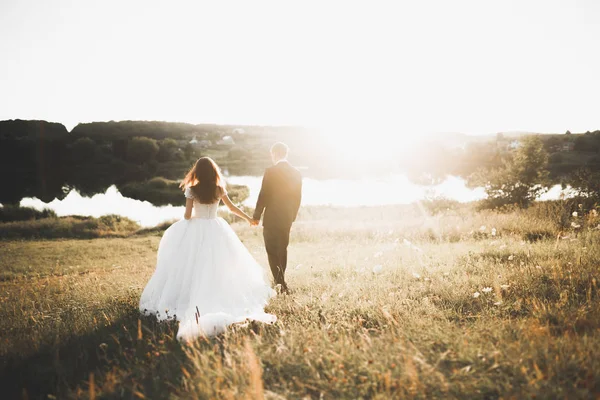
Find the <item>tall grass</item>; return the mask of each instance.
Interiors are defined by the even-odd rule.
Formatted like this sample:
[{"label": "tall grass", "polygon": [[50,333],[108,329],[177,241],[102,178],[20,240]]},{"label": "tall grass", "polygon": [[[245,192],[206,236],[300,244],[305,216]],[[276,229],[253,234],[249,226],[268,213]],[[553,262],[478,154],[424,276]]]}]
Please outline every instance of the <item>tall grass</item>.
[{"label": "tall grass", "polygon": [[0,207],[0,223],[7,222],[22,221],[39,219],[48,218],[55,218],[57,217],[54,211],[49,209],[44,209],[40,211],[33,208],[7,204]]},{"label": "tall grass", "polygon": [[[304,208],[292,234],[287,278],[295,294],[273,298],[267,310],[279,316],[276,324],[240,323],[216,338],[201,338],[188,344],[175,341],[176,325],[138,316],[137,307],[139,294],[153,270],[159,236],[137,236],[124,239],[96,239],[88,241],[2,242],[1,269],[14,265],[9,279],[0,282],[0,312],[2,387],[6,395],[37,397],[89,397],[92,391],[97,398],[375,398],[596,398],[600,393],[600,313],[598,290],[600,255],[600,236],[593,211],[565,209],[568,225],[543,210],[548,204],[509,213],[475,212],[466,207],[430,215],[415,208],[403,207],[342,209]],[[233,224],[242,241],[262,265],[267,265],[259,230],[242,224]]]},{"label": "tall grass", "polygon": [[125,237],[134,233],[141,228],[139,224],[127,218],[116,215],[108,215],[97,218],[91,217],[81,217],[75,216],[56,218],[56,217],[4,223],[0,223],[0,239],[45,239],[68,238],[77,238],[86,239],[104,237]]}]

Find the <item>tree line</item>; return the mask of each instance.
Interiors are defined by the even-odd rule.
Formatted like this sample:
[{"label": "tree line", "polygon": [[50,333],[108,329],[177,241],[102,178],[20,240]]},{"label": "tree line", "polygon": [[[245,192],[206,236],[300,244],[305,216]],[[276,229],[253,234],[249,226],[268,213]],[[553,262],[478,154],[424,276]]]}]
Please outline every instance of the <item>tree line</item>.
[{"label": "tree line", "polygon": [[[449,175],[462,176],[473,186],[483,186],[489,195],[488,206],[494,207],[508,204],[527,205],[552,184],[559,183],[572,186],[577,193],[590,198],[597,196],[600,168],[600,130],[583,134],[544,135],[512,138],[499,134],[494,138],[474,139],[461,146],[449,146],[438,140],[422,141],[400,157],[368,164],[337,158],[335,150],[322,145],[301,128],[287,127],[245,127],[142,121],[104,122],[79,124],[69,133],[63,125],[44,121],[0,121],[0,176],[6,187],[0,193],[0,203],[17,203],[24,197],[37,197],[46,202],[63,197],[74,187],[84,196],[103,192],[112,184],[131,197],[163,204],[175,201],[179,195],[176,182],[200,155],[210,155],[231,172],[243,174],[260,174],[269,163],[268,148],[275,140],[282,140],[290,144],[294,164],[307,166],[312,177],[351,177],[366,173],[375,174],[398,168],[416,182],[427,184],[439,182]],[[234,135],[235,145],[219,147],[216,143],[226,135]],[[190,144],[191,137],[212,144],[203,147]],[[364,141],[372,140],[366,131]]]}]

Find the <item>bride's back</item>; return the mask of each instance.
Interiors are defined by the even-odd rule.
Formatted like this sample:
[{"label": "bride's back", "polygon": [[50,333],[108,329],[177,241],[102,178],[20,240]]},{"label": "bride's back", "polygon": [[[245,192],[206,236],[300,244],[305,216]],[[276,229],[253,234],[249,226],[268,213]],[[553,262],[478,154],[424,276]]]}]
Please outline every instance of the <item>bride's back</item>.
[{"label": "bride's back", "polygon": [[193,200],[193,213],[192,218],[211,219],[217,218],[217,211],[221,196],[215,201],[210,203],[206,203],[200,202],[198,198],[195,194],[191,187],[187,187],[185,191],[185,197]]},{"label": "bride's back", "polygon": [[194,200],[194,211],[193,218],[212,219],[217,218],[217,211],[219,202],[218,199],[215,203],[209,204],[204,204]]}]

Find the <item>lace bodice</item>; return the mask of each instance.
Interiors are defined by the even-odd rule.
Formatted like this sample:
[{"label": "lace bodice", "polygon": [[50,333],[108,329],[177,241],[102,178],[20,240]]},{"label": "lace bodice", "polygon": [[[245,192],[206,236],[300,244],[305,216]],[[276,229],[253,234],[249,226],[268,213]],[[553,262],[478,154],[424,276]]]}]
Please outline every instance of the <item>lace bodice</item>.
[{"label": "lace bodice", "polygon": [[217,218],[217,212],[219,201],[211,204],[203,204],[197,201],[194,196],[192,192],[191,188],[187,187],[185,191],[185,197],[189,198],[194,200],[194,204],[192,218],[213,219]]}]

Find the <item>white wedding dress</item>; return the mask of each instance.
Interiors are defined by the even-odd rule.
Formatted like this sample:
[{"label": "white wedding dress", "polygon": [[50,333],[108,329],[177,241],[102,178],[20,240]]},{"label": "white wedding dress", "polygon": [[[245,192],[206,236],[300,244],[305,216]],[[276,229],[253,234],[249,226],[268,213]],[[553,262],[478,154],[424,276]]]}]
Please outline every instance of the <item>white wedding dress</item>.
[{"label": "white wedding dress", "polygon": [[[267,302],[275,293],[266,282],[263,268],[257,263],[229,225],[221,218],[217,217],[218,202],[211,204],[204,204],[194,201],[194,211],[191,220],[181,220],[168,227],[159,243],[156,270],[145,288],[140,299],[140,311],[145,314],[155,314],[159,320],[174,319],[179,321],[178,339],[189,340],[201,335],[210,336],[223,332],[228,325],[250,319],[268,323],[276,322],[276,316],[264,312],[263,308]],[[191,191],[188,187],[185,194],[189,198],[193,198]]]}]

